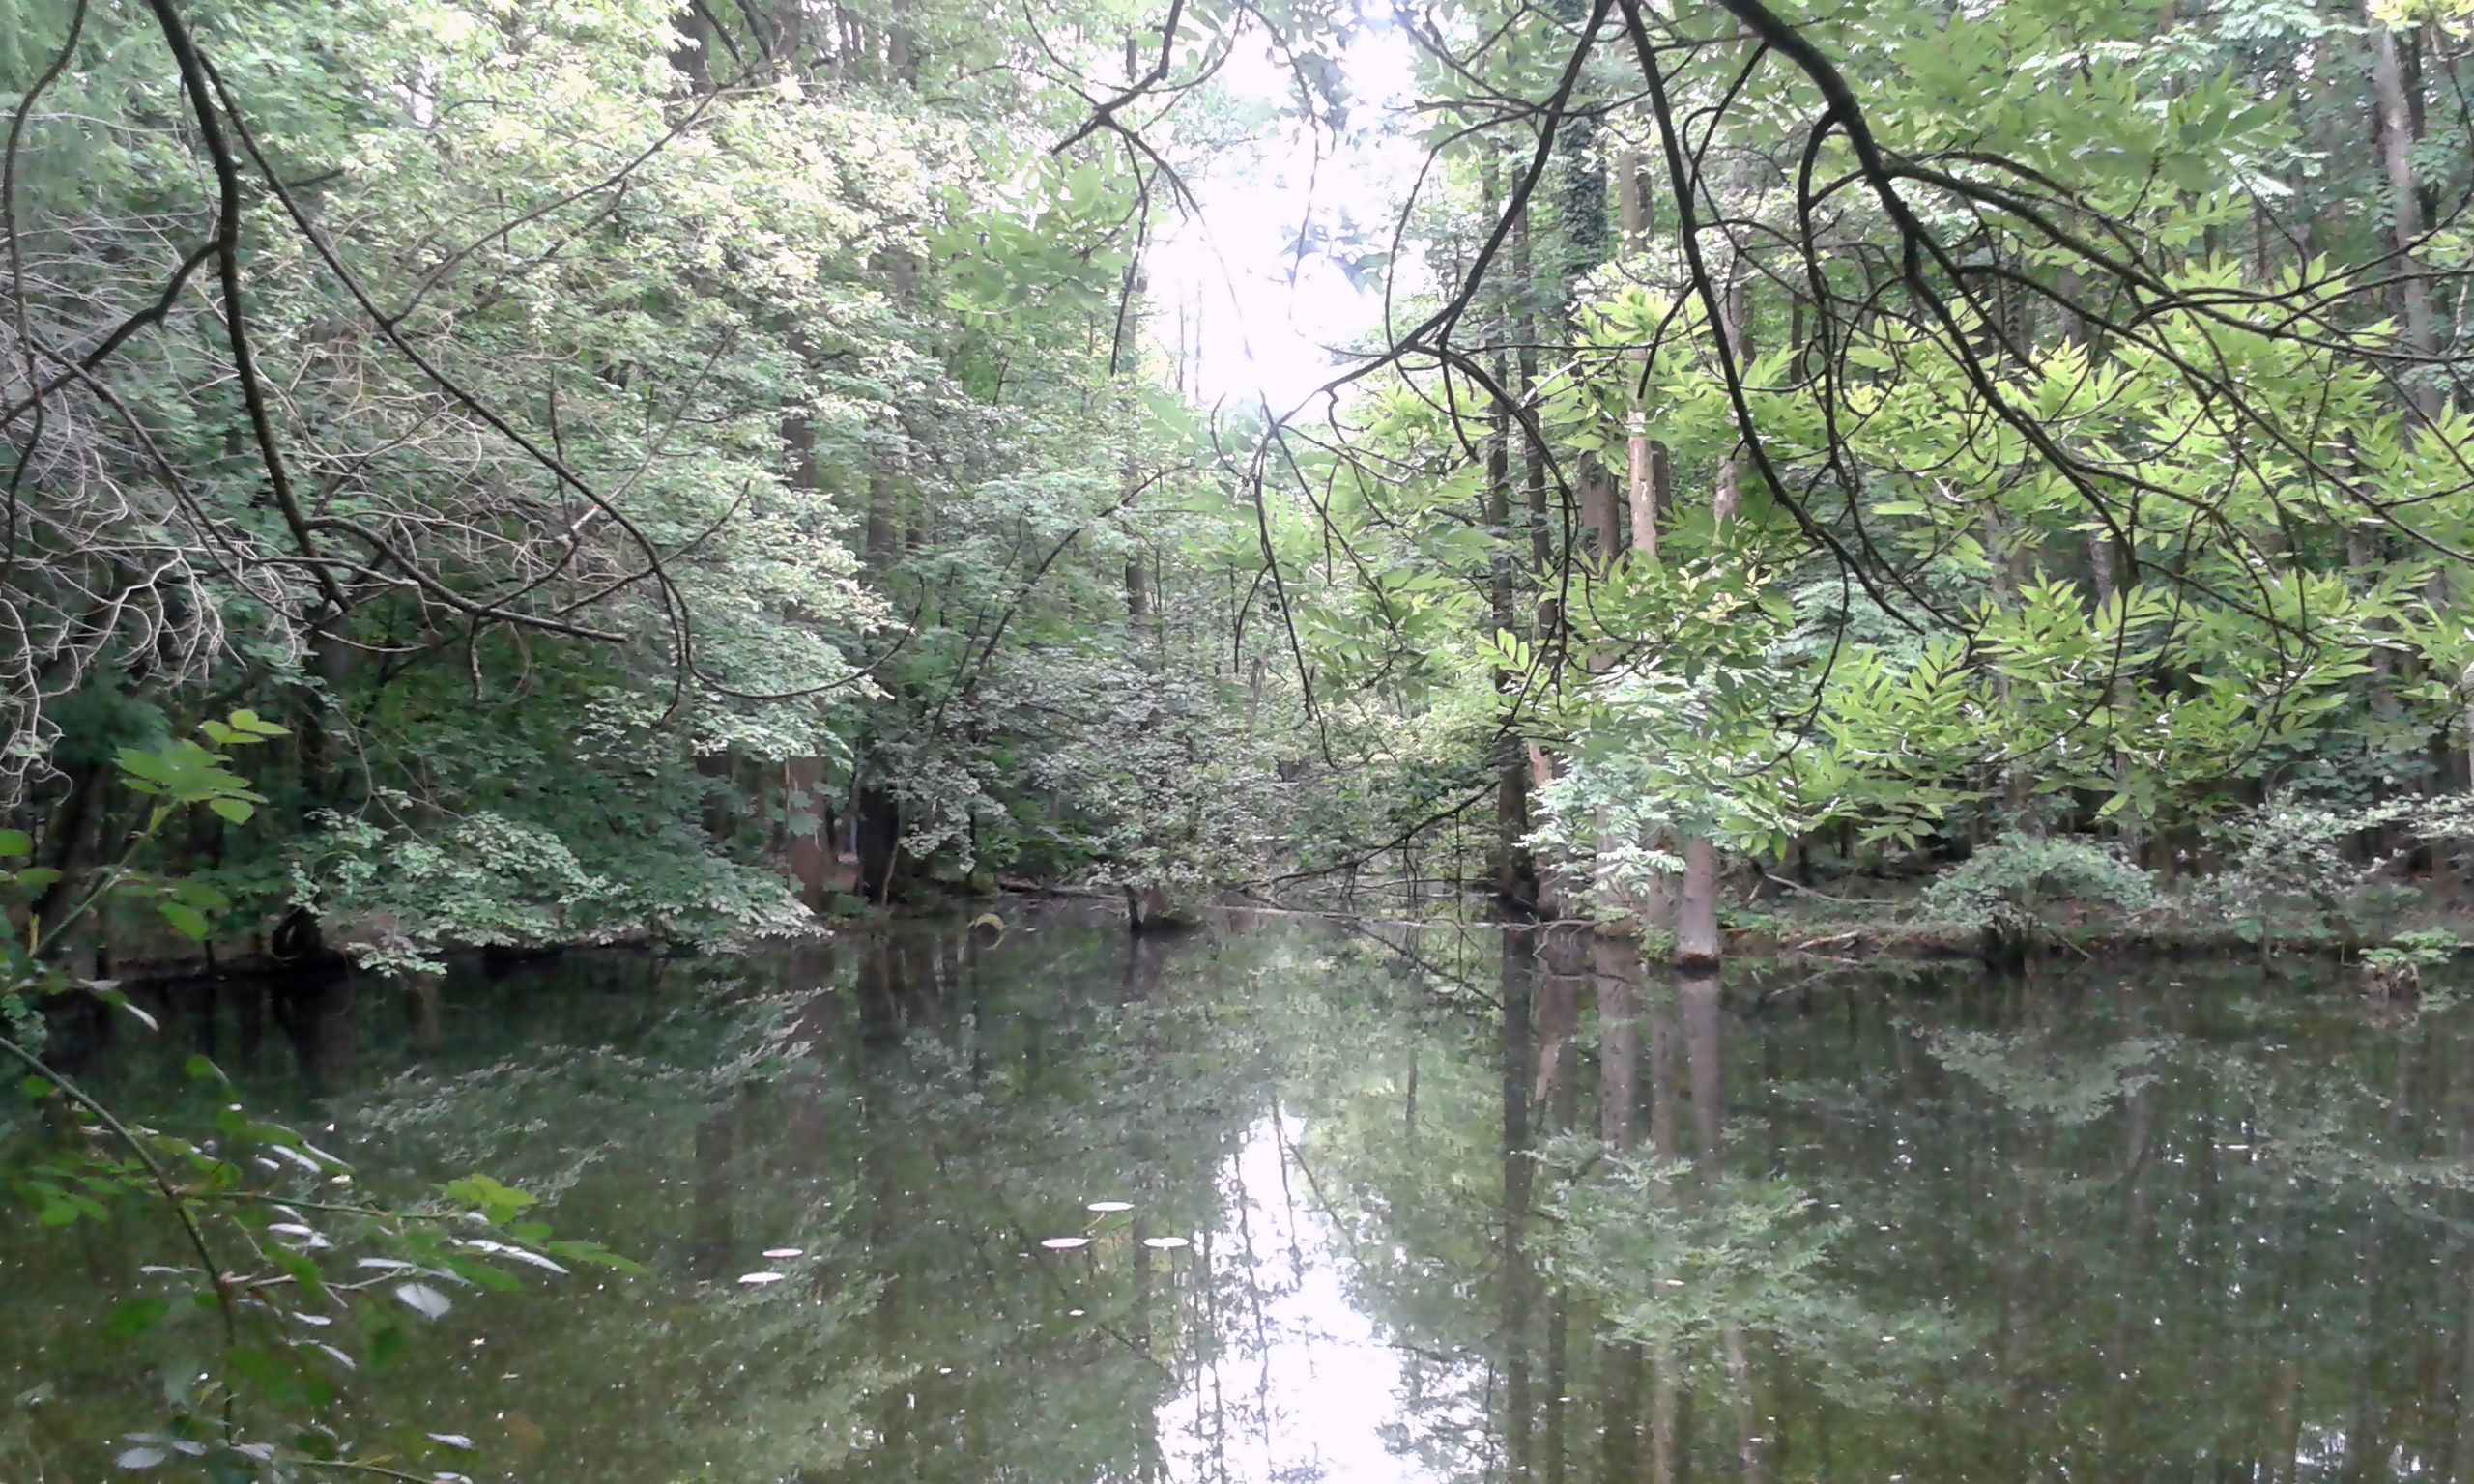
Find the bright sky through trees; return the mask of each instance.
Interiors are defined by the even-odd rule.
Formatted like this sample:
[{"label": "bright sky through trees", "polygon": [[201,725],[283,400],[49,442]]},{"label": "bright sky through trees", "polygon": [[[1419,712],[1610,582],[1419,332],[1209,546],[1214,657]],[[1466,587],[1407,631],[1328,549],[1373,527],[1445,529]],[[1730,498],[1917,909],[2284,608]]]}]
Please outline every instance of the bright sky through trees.
[{"label": "bright sky through trees", "polygon": [[[1411,136],[1415,51],[1408,39],[1387,21],[1371,16],[1338,61],[1348,106],[1342,117],[1298,109],[1300,81],[1261,32],[1248,33],[1218,76],[1259,128],[1215,152],[1188,178],[1202,212],[1164,212],[1166,228],[1148,264],[1153,333],[1165,360],[1187,357],[1188,396],[1200,405],[1266,399],[1283,413],[1312,393],[1382,322],[1385,263],[1363,255],[1391,250],[1381,229],[1394,219],[1424,156]],[[1395,280],[1400,289],[1422,289],[1417,243],[1404,244],[1408,268]]]}]

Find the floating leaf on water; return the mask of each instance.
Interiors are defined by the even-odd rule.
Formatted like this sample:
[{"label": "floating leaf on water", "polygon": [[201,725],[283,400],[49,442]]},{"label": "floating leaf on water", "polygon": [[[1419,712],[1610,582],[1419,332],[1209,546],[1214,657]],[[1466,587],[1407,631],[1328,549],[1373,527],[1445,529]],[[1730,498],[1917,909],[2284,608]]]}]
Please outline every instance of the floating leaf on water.
[{"label": "floating leaf on water", "polygon": [[742,1274],[737,1278],[737,1282],[744,1285],[763,1285],[782,1281],[786,1275],[777,1271],[762,1270]]},{"label": "floating leaf on water", "polygon": [[1051,1250],[1070,1250],[1083,1247],[1089,1244],[1089,1239],[1085,1237],[1063,1237],[1044,1240],[1041,1243],[1042,1247]]},{"label": "floating leaf on water", "polygon": [[781,1247],[765,1250],[761,1254],[765,1258],[771,1260],[791,1259],[799,1257],[804,1255],[803,1249]]},{"label": "floating leaf on water", "polygon": [[441,1319],[451,1309],[451,1301],[443,1293],[425,1284],[417,1282],[407,1282],[396,1285],[394,1295],[408,1306],[431,1320]]},{"label": "floating leaf on water", "polygon": [[1170,1250],[1188,1247],[1191,1243],[1187,1239],[1179,1237],[1164,1237],[1145,1238],[1142,1243],[1145,1247],[1157,1250]]},{"label": "floating leaf on water", "polygon": [[1112,1213],[1133,1210],[1133,1203],[1113,1200],[1090,1202],[1086,1206],[1086,1210],[1100,1213]]}]

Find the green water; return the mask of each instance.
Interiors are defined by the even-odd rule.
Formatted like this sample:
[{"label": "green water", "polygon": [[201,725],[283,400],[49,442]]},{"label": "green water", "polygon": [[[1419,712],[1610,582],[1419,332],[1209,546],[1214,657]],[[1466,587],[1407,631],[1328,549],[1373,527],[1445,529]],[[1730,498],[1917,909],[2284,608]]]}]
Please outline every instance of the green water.
[{"label": "green water", "polygon": [[[207,1112],[178,1068],[192,1048],[214,1054],[258,1105],[309,1123],[382,1194],[479,1169],[543,1195],[558,1225],[641,1258],[649,1276],[548,1278],[520,1294],[468,1294],[398,1356],[353,1376],[332,1416],[347,1440],[446,1432],[475,1448],[404,1466],[547,1484],[807,1480],[1863,1481],[2474,1478],[2474,1071],[2466,1013],[2401,1016],[2254,968],[2081,969],[2026,983],[1845,972],[1681,988],[1608,947],[1476,930],[1356,931],[1280,919],[1134,947],[1114,928],[1052,921],[992,940],[928,928],[746,963],[589,956],[448,983],[425,1000],[378,985],[183,989],[161,1003],[162,1033],[72,1051],[109,1096],[166,1123]],[[14,1210],[0,1226],[1,1479],[102,1479],[118,1434],[158,1417],[161,1378],[88,1322],[103,1300],[143,1284],[144,1221],[46,1233]]]}]

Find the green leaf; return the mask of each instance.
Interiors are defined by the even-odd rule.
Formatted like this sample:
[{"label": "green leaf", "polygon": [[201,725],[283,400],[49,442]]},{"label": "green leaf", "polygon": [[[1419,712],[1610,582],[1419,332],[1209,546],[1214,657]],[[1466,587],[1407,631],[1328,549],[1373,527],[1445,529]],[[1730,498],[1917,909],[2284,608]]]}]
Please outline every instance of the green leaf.
[{"label": "green leaf", "polygon": [[0,858],[19,858],[28,856],[32,853],[33,843],[32,838],[26,831],[15,829],[0,829]]},{"label": "green leaf", "polygon": [[206,917],[195,908],[180,901],[164,901],[158,904],[160,914],[174,929],[195,941],[204,941],[209,935],[210,929]]},{"label": "green leaf", "polygon": [[254,807],[245,801],[229,797],[216,797],[207,801],[209,808],[217,815],[234,824],[246,823],[254,813]]}]

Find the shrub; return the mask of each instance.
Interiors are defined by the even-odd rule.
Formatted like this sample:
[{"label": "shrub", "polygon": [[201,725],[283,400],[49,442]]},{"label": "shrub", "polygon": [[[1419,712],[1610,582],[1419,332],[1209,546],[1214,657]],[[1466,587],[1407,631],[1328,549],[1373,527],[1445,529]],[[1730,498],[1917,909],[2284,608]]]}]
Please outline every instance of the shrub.
[{"label": "shrub", "polygon": [[2081,839],[2027,837],[2013,833],[2001,837],[1938,877],[1924,893],[1925,919],[1935,925],[1981,932],[1990,948],[2015,951],[2051,932],[2050,910],[2057,902],[2069,901],[2098,905],[2129,916],[2144,913],[2159,905],[2155,882],[2145,871],[2106,848]]}]

